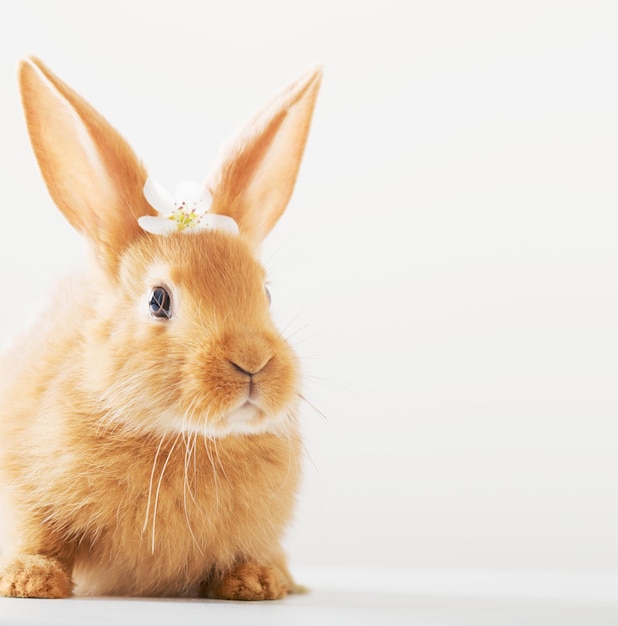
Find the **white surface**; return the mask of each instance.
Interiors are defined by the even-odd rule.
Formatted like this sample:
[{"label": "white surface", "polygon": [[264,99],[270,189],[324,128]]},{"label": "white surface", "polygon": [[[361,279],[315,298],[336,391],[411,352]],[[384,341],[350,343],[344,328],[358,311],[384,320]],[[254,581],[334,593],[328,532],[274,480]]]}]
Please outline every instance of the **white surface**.
[{"label": "white surface", "polygon": [[[201,179],[227,134],[286,83],[317,61],[325,66],[325,77],[298,184],[288,211],[263,252],[272,280],[273,310],[300,353],[308,376],[306,397],[327,416],[324,420],[307,406],[304,417],[310,461],[297,517],[287,540],[293,567],[328,566],[618,571],[618,108],[618,4],[611,0],[444,1],[440,2],[311,0],[220,1],[23,0],[3,3],[0,29],[0,169],[3,213],[0,240],[2,275],[0,340],[5,341],[38,301],[56,274],[80,257],[81,245],[48,199],[26,137],[15,79],[17,57],[35,52],[125,134],[157,180],[170,189],[182,178]],[[315,599],[292,599],[281,611]]]},{"label": "white surface", "polygon": [[340,626],[358,626],[382,624],[390,626],[607,626],[618,623],[618,576],[556,573],[432,572],[355,570],[350,572],[339,571],[305,573],[303,581],[311,582],[313,589],[310,594],[290,597],[278,602],[244,603],[198,600],[126,599],[75,599],[57,601],[0,599],[0,623],[20,625],[99,625],[166,626],[170,624],[216,624],[220,626],[244,624],[279,626],[303,625]]}]

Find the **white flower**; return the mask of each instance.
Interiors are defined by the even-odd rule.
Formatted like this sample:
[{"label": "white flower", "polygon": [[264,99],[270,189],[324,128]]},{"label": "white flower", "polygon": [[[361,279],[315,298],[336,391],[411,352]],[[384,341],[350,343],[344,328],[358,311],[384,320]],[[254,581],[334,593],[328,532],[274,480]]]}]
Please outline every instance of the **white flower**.
[{"label": "white flower", "polygon": [[222,230],[237,235],[239,231],[237,223],[230,217],[216,214],[209,214],[208,211],[212,203],[212,196],[207,188],[188,181],[181,183],[177,186],[175,197],[159,184],[148,178],[143,189],[144,196],[148,202],[159,214],[158,216],[143,216],[138,219],[138,223],[143,230],[154,234],[165,235],[175,231],[210,229]]}]

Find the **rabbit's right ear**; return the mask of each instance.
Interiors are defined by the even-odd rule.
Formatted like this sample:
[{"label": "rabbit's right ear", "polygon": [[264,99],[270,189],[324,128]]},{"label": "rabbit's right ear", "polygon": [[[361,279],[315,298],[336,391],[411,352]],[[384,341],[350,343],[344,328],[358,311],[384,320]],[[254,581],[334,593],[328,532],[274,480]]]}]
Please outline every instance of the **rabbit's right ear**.
[{"label": "rabbit's right ear", "polygon": [[133,239],[141,234],[137,219],[140,215],[153,214],[153,210],[143,197],[142,190],[147,174],[126,142],[108,122],[82,98],[57,77],[37,58],[29,58],[20,63],[19,78],[23,104],[31,142],[47,187],[55,203],[72,225],[93,243],[99,259],[108,269],[115,271],[121,253]]},{"label": "rabbit's right ear", "polygon": [[239,131],[223,150],[208,185],[213,195],[212,213],[219,213],[233,218],[239,226],[241,234],[253,247],[257,247],[268,234],[284,211],[292,194],[301,161],[322,76],[322,68],[317,66],[287,87],[244,126]]}]

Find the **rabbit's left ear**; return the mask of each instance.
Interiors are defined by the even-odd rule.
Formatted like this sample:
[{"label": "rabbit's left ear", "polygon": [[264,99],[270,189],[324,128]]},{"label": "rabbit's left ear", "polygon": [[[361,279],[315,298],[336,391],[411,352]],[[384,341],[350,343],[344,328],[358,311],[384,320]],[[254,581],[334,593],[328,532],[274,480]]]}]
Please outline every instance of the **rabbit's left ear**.
[{"label": "rabbit's left ear", "polygon": [[208,185],[213,195],[213,204],[210,212],[231,216],[237,223],[241,233],[255,248],[265,238],[284,211],[292,194],[301,161],[322,76],[322,69],[317,66],[285,89],[243,128],[223,152]]},{"label": "rabbit's left ear", "polygon": [[97,255],[107,269],[114,273],[121,253],[134,238],[142,233],[137,221],[138,216],[155,213],[144,198],[142,193],[146,172],[127,143],[111,125],[90,105],[56,76],[37,58],[29,58],[21,62],[19,69],[20,86],[27,125],[34,151],[48,189],[55,203],[75,229],[84,235],[94,244]]}]

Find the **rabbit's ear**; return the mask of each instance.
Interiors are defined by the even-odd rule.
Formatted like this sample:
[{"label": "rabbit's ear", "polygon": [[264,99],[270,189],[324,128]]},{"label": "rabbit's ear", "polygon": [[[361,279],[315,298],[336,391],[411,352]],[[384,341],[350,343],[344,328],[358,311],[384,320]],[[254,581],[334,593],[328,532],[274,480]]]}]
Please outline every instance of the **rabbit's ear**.
[{"label": "rabbit's ear", "polygon": [[238,223],[241,234],[257,247],[270,231],[284,211],[292,193],[305,145],[322,75],[321,68],[317,67],[286,88],[242,129],[223,152],[208,185],[213,194],[212,212],[230,216]]},{"label": "rabbit's ear", "polygon": [[139,216],[154,212],[143,197],[142,190],[147,174],[127,143],[98,112],[56,76],[38,59],[30,58],[20,62],[19,77],[23,104],[30,138],[43,176],[53,200],[74,228],[91,240],[101,261],[111,270],[115,270],[121,252],[141,232],[137,222]]}]

